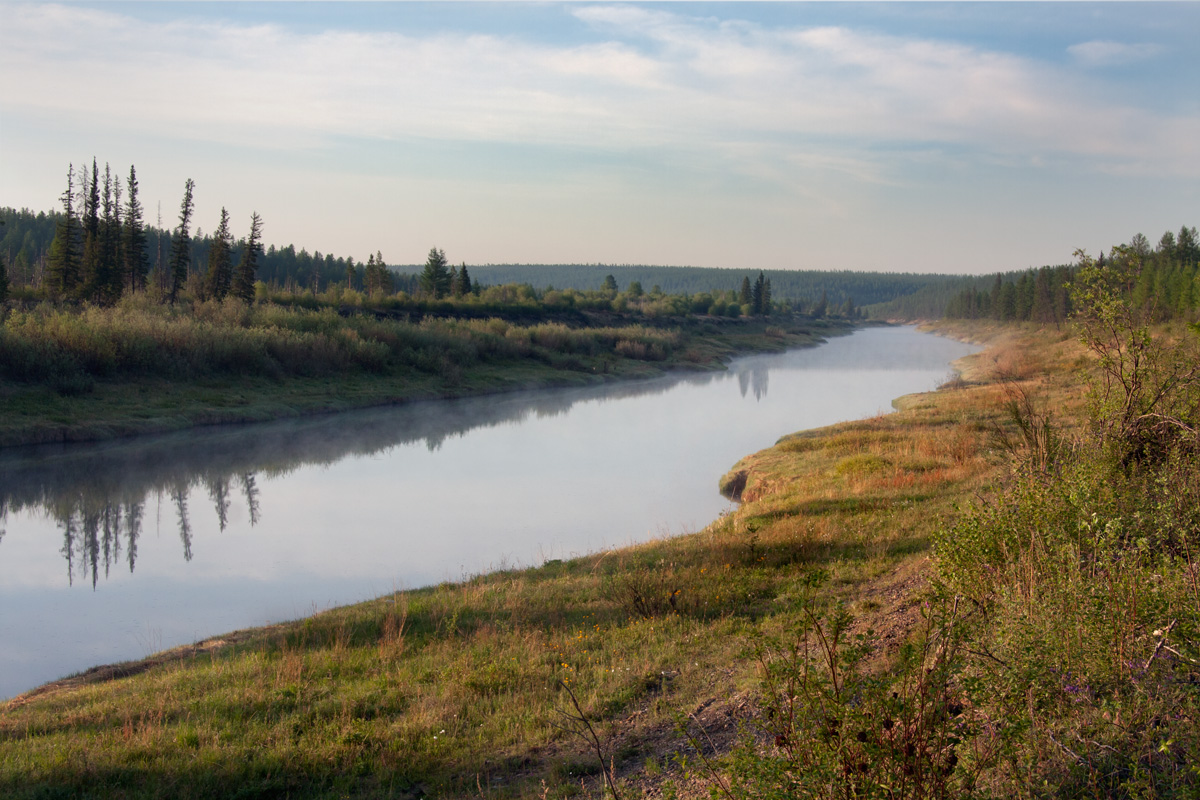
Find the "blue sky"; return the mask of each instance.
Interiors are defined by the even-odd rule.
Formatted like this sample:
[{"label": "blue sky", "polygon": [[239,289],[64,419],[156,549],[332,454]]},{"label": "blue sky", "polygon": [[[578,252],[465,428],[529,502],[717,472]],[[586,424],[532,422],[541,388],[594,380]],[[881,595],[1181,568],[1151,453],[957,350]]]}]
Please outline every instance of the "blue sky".
[{"label": "blue sky", "polygon": [[1067,262],[1077,246],[1096,252],[1143,232],[1155,242],[1164,229],[1200,223],[1200,3],[201,3],[0,3],[0,204],[49,210],[65,188],[67,167],[97,158],[124,176],[136,164],[149,221],[174,226],[185,179],[196,180],[196,225],[210,231],[225,205],[243,236],[253,210],[263,215],[266,241],[361,258],[380,250],[389,263],[417,263],[433,245],[466,263],[641,263],[760,268],[983,272]]}]

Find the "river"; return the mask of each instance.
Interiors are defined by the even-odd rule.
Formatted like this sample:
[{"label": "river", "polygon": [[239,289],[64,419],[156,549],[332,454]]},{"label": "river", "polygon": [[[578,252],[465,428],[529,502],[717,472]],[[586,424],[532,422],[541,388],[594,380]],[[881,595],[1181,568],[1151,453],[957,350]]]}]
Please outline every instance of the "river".
[{"label": "river", "polygon": [[975,348],[906,328],[869,328],[809,349],[737,358],[725,372],[677,374],[645,381],[405,405],[256,425],[220,427],[96,444],[0,450],[0,699],[97,664],[125,661],[236,629],[296,618],[321,609],[504,567],[529,565],[702,528],[730,506],[717,492],[717,479],[741,457],[772,444],[785,433],[888,411],[895,396],[933,389],[950,375],[950,362]]}]

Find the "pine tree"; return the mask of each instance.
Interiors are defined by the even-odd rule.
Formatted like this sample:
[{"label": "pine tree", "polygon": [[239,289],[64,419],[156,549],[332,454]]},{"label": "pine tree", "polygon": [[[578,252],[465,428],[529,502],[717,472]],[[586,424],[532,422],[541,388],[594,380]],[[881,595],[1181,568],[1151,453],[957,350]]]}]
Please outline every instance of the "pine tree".
[{"label": "pine tree", "polygon": [[823,291],[820,299],[814,307],[812,311],[812,316],[818,318],[824,317],[828,308],[828,299],[827,292]]},{"label": "pine tree", "polygon": [[771,315],[772,305],[772,295],[771,282],[769,278],[766,278],[763,285],[762,298],[762,315]]},{"label": "pine tree", "polygon": [[258,252],[261,246],[261,230],[262,224],[260,216],[255,211],[252,215],[251,229],[236,270],[231,289],[233,294],[247,303],[251,303],[255,297],[255,284],[257,277],[257,264]]},{"label": "pine tree", "polygon": [[743,306],[752,304],[752,291],[750,279],[747,275],[743,279],[738,297],[738,303]]},{"label": "pine tree", "polygon": [[169,301],[173,304],[176,300],[179,292],[187,278],[190,256],[190,241],[189,228],[192,214],[194,210],[193,198],[194,182],[190,177],[185,183],[185,194],[181,203],[180,220],[172,245],[169,268],[170,272],[170,278]]},{"label": "pine tree", "polygon": [[229,229],[229,215],[223,206],[218,226],[213,235],[208,258],[208,268],[205,280],[204,290],[207,297],[222,301],[231,289],[233,279],[232,262],[232,239]]},{"label": "pine tree", "polygon": [[760,271],[751,291],[750,305],[752,314],[757,316],[763,314],[764,304],[763,306],[765,283],[765,277],[764,273]]},{"label": "pine tree", "polygon": [[387,295],[392,295],[395,291],[395,287],[392,272],[388,269],[380,251],[377,251],[375,256],[376,268],[378,275],[378,283],[380,291]]},{"label": "pine tree", "polygon": [[68,187],[61,197],[64,212],[48,254],[48,287],[52,296],[61,297],[71,296],[75,292],[80,276],[80,227],[75,212],[74,170],[72,163],[68,171]]},{"label": "pine tree", "polygon": [[420,277],[420,285],[425,292],[432,295],[435,299],[439,299],[447,294],[450,289],[450,274],[446,264],[446,258],[444,252],[435,247],[430,250],[424,269]]},{"label": "pine tree", "polygon": [[94,282],[91,293],[92,298],[96,303],[107,304],[115,302],[120,296],[123,283],[120,264],[121,252],[120,185],[112,177],[110,166],[106,163],[103,186],[102,205],[102,214],[99,227],[99,253],[93,278]]},{"label": "pine tree", "polygon": [[146,236],[142,216],[143,210],[138,197],[138,183],[134,166],[131,165],[128,181],[128,197],[126,205],[124,231],[124,249],[123,280],[130,291],[138,291],[145,288],[148,268],[148,255],[146,251]]},{"label": "pine tree", "polygon": [[1200,237],[1198,237],[1196,227],[1182,226],[1177,237],[1176,246],[1179,259],[1183,264],[1193,264],[1200,260]]},{"label": "pine tree", "polygon": [[379,277],[376,268],[374,254],[369,254],[368,261],[364,270],[364,289],[368,295],[373,294],[379,290]]},{"label": "pine tree", "polygon": [[[78,293],[87,296],[94,296],[101,283],[101,268],[100,210],[99,179],[97,162],[94,157],[90,182],[84,189],[84,205],[82,217],[83,235],[83,246],[81,264],[81,279],[77,289]],[[85,168],[84,173],[86,179],[87,173]]]},{"label": "pine tree", "polygon": [[459,284],[457,288],[457,295],[462,296],[472,293],[473,287],[471,279],[468,272],[467,265],[463,262],[459,271]]}]

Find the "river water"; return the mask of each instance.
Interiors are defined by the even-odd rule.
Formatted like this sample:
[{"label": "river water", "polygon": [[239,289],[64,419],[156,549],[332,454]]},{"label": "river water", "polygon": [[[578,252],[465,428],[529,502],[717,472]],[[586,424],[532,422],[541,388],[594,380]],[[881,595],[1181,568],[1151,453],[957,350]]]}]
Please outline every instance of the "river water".
[{"label": "river water", "polygon": [[735,359],[725,372],[677,375],[639,382],[415,404],[250,426],[231,426],[90,445],[0,450],[0,699],[101,663],[127,660],[236,629],[296,618],[321,609],[504,567],[529,565],[702,528],[730,506],[717,492],[717,479],[743,456],[770,445],[786,433],[885,412],[899,395],[933,389],[950,375],[950,361],[974,351],[967,345],[904,328],[871,328],[811,348]]}]

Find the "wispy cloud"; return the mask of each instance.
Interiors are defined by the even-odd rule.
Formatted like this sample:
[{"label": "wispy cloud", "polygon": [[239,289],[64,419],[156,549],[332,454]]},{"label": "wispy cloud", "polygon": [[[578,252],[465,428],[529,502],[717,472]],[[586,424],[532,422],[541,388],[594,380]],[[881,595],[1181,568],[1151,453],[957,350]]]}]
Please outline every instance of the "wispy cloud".
[{"label": "wispy cloud", "polygon": [[[851,173],[878,174],[869,149],[881,143],[972,146],[986,155],[1093,159],[1096,169],[1177,170],[1180,163],[1199,164],[1200,121],[1194,118],[1157,118],[1144,110],[1101,103],[1102,88],[1050,64],[948,42],[869,34],[843,27],[768,28],[740,21],[719,21],[635,6],[581,6],[573,13],[598,31],[600,42],[555,46],[493,35],[445,33],[423,37],[388,31],[300,33],[277,25],[242,25],[204,21],[147,22],[108,11],[48,5],[13,6],[0,37],[0,63],[8,76],[0,93],[2,105],[118,126],[131,118],[165,136],[309,149],[329,136],[398,139],[407,137],[533,143],[604,149],[672,147],[720,152],[734,146],[744,159],[756,144],[767,158],[814,163],[813,141],[837,142],[829,156],[841,163],[858,160]],[[1073,56],[1090,64],[1145,56],[1147,47],[1091,42],[1071,48]]]},{"label": "wispy cloud", "polygon": [[1099,40],[1094,40],[1069,46],[1066,51],[1082,65],[1089,67],[1101,67],[1122,66],[1152,59],[1164,52],[1164,48],[1160,45],[1148,43],[1127,43]]}]

